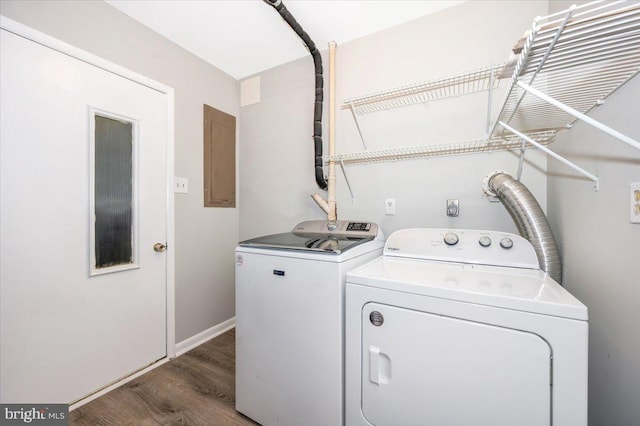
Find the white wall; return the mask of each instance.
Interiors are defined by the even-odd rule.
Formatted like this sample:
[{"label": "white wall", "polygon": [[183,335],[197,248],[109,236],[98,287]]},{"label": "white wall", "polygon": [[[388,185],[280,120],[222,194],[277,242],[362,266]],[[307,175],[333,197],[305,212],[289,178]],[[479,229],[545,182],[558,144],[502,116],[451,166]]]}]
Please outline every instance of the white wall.
[{"label": "white wall", "polygon": [[[551,225],[561,250],[564,270],[563,279],[565,287],[588,306],[589,314],[589,424],[593,426],[623,426],[637,424],[640,417],[640,336],[638,329],[640,317],[640,225],[629,223],[629,183],[640,182],[640,152],[584,123],[577,123],[573,128],[560,134],[551,148],[600,177],[599,191],[595,192],[592,183],[556,161],[549,159],[548,194],[548,214]],[[640,96],[640,77],[636,76],[606,100],[605,104],[588,113],[594,118],[635,139],[640,141],[640,123],[638,119],[638,100]],[[550,13],[568,8],[575,1],[550,1]]]},{"label": "white wall", "polygon": [[[592,183],[556,161],[549,160],[548,193],[548,217],[562,252],[564,271],[563,281],[566,288],[587,305],[589,312],[589,424],[595,426],[621,426],[637,424],[640,417],[640,335],[637,328],[640,321],[640,224],[629,223],[629,183],[640,182],[640,152],[584,123],[577,123],[573,128],[560,134],[551,148],[600,177],[599,191],[595,191]],[[638,100],[640,96],[640,77],[636,76],[618,91],[609,97],[604,105],[590,112],[590,116],[635,139],[640,141],[640,125],[638,111]],[[556,4],[551,2],[552,11],[561,9],[568,3]]]},{"label": "white wall", "polygon": [[[336,72],[338,109],[344,99],[416,82],[443,77],[503,62],[508,58],[511,48],[530,26],[535,16],[547,14],[547,2],[474,1],[465,3],[402,25],[338,46]],[[298,221],[325,218],[308,194],[319,191],[314,181],[312,131],[313,88],[314,84],[312,58],[308,57],[259,74],[261,81],[261,103],[241,108],[240,174],[240,239],[290,230]],[[353,203],[341,174],[338,170],[338,218],[379,222],[386,234],[401,228],[414,227],[464,227],[516,231],[513,221],[500,203],[488,203],[481,192],[482,177],[499,168],[515,175],[517,169],[517,157],[505,152],[378,164],[349,166],[347,172],[356,197]],[[487,93],[363,115],[360,123],[370,149],[442,143],[485,137]],[[545,208],[546,204],[546,158],[537,152],[527,156],[531,162],[525,168],[523,180]],[[337,109],[337,153],[363,150],[350,111]],[[445,213],[446,198],[460,199],[461,212],[458,218],[448,218]],[[384,216],[384,198],[396,198],[397,212],[396,216]],[[325,151],[328,132],[325,113]],[[328,62],[325,50],[323,57],[326,71]],[[495,104],[499,104],[503,98],[496,95]]]},{"label": "white wall", "polygon": [[180,342],[234,316],[234,249],[238,235],[238,209],[203,208],[203,102],[238,117],[238,83],[234,79],[125,15],[102,1],[21,1],[3,0],[0,4],[0,13],[10,18],[174,88],[175,92],[175,175],[189,178],[190,194],[176,194],[175,201],[176,233],[176,247],[168,248],[176,253],[176,341]]}]

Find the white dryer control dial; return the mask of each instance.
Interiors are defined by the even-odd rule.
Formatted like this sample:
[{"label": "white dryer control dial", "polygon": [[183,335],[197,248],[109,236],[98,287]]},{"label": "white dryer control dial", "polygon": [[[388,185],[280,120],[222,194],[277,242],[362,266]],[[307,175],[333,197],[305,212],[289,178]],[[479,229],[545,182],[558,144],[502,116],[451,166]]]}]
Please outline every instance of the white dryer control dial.
[{"label": "white dryer control dial", "polygon": [[491,238],[487,236],[481,236],[479,240],[479,242],[480,246],[485,247],[489,247],[491,244]]},{"label": "white dryer control dial", "polygon": [[506,238],[501,239],[500,244],[501,247],[505,249],[511,249],[513,246],[513,240],[510,238],[506,237]]},{"label": "white dryer control dial", "polygon": [[458,235],[452,232],[447,232],[444,236],[444,241],[447,245],[452,246],[457,244],[459,240],[459,239]]}]

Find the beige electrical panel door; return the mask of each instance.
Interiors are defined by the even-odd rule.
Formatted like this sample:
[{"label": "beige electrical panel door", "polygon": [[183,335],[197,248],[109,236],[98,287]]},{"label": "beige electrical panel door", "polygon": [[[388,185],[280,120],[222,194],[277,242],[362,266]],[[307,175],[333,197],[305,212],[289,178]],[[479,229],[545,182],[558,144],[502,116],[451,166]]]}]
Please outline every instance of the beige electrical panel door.
[{"label": "beige electrical panel door", "polygon": [[209,106],[204,104],[204,207],[236,207],[236,181],[235,152],[236,118]]}]

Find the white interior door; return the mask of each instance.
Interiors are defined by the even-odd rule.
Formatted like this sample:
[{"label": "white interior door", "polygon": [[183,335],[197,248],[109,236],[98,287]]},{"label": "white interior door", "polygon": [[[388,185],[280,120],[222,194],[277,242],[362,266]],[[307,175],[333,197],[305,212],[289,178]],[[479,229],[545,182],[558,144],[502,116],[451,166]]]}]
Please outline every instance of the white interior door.
[{"label": "white interior door", "polygon": [[[167,323],[167,257],[164,251],[154,251],[154,244],[167,242],[167,95],[158,91],[9,32],[1,30],[1,244],[0,250],[1,298],[1,402],[52,402],[70,403],[166,356]],[[110,133],[96,139],[96,129],[105,119],[131,136],[123,158],[103,153],[101,146],[112,144]],[[106,214],[113,202],[123,202],[127,218],[121,227],[131,240],[123,257],[110,240],[117,216]],[[108,187],[129,182],[128,196]],[[95,234],[97,219],[111,221]]]}]

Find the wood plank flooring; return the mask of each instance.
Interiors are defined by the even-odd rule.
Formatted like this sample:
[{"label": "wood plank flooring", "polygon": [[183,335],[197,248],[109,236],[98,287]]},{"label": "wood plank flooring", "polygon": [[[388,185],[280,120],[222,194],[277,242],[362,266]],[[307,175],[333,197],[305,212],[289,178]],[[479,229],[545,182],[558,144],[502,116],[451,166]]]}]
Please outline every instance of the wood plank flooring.
[{"label": "wood plank flooring", "polygon": [[102,426],[117,425],[196,425],[217,426],[254,425],[258,424],[235,411],[235,328],[219,336],[79,408],[70,413],[70,425]]}]

